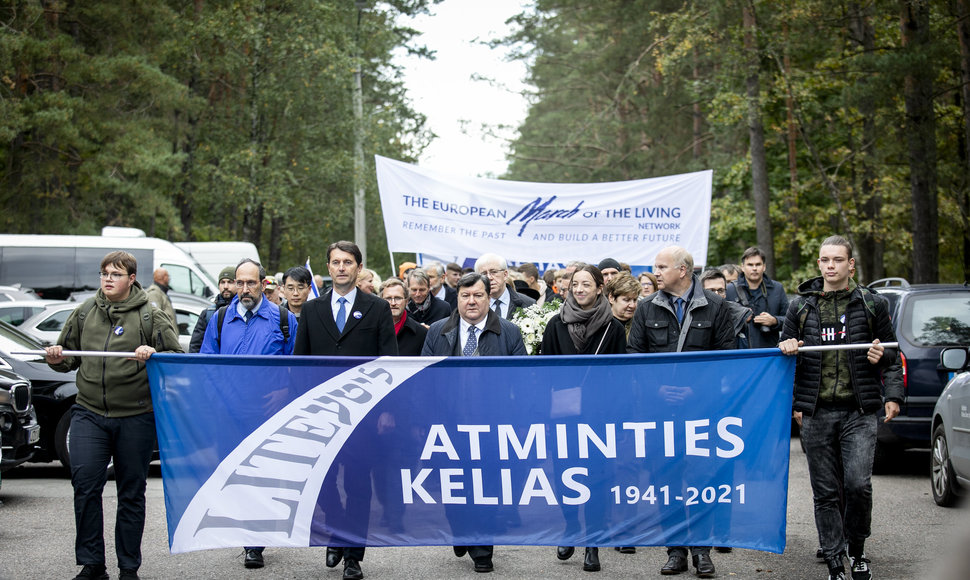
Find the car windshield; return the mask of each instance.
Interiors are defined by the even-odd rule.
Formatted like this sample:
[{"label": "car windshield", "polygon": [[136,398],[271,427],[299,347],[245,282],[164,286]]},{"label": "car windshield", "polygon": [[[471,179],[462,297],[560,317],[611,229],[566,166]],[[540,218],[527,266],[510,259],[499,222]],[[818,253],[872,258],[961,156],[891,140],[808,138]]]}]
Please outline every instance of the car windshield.
[{"label": "car windshield", "polygon": [[0,351],[23,361],[38,361],[43,360],[43,357],[38,355],[31,355],[11,354],[15,352],[34,351],[43,350],[44,347],[34,339],[20,331],[5,323],[0,322]]},{"label": "car windshield", "polygon": [[914,296],[910,302],[911,307],[900,325],[900,330],[908,340],[918,345],[926,347],[970,344],[970,293],[961,292],[957,293],[936,293]]}]

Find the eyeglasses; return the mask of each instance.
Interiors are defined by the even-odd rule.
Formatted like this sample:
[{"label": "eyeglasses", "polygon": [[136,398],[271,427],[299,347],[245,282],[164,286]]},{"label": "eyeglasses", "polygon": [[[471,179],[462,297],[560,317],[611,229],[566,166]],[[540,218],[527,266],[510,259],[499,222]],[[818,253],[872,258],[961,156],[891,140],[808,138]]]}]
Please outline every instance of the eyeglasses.
[{"label": "eyeglasses", "polygon": [[121,273],[117,272],[107,273],[109,272],[99,272],[100,279],[105,280],[109,279],[116,282],[128,276],[128,274]]},{"label": "eyeglasses", "polygon": [[385,297],[385,300],[390,303],[393,303],[406,301],[406,298],[402,297],[394,296],[390,296],[392,297]]},{"label": "eyeglasses", "polygon": [[261,285],[261,281],[255,280],[244,281],[242,280],[236,280],[234,284],[238,288],[256,288]]},{"label": "eyeglasses", "polygon": [[500,275],[498,274],[506,273],[506,270],[494,269],[490,269],[483,272],[482,273],[488,276],[493,277]]}]

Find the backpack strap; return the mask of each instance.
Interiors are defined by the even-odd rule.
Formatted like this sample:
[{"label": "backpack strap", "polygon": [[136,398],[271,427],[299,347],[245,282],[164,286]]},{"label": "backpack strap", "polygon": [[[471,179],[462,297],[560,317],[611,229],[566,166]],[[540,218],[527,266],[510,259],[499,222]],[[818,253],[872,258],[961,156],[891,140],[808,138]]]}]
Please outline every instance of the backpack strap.
[{"label": "backpack strap", "polygon": [[747,308],[750,308],[749,303],[749,296],[746,290],[735,281],[730,283],[735,287],[738,300],[741,305]]},{"label": "backpack strap", "polygon": [[217,331],[216,338],[217,348],[221,353],[221,340],[222,328],[226,315],[228,304],[219,308],[217,316]]},{"label": "backpack strap", "polygon": [[153,323],[153,310],[156,308],[148,300],[146,303],[139,307],[139,322],[143,340],[143,344],[150,344],[154,328]]},{"label": "backpack strap", "polygon": [[86,318],[96,307],[95,297],[93,296],[84,301],[78,309],[78,344],[80,344],[81,335],[83,330],[84,322]]},{"label": "backpack strap", "polygon": [[280,319],[279,321],[280,329],[283,335],[284,344],[288,342],[289,338],[289,331],[288,316],[289,312],[282,304],[278,304],[279,310],[279,315]]}]

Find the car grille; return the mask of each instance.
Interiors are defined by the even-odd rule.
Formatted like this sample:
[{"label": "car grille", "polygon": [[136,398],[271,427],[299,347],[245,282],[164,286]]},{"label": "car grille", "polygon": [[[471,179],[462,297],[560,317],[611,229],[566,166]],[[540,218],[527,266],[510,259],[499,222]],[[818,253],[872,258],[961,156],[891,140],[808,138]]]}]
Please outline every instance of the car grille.
[{"label": "car grille", "polygon": [[31,400],[31,391],[29,383],[17,383],[11,387],[10,392],[14,410],[18,413],[24,413],[30,408]]}]

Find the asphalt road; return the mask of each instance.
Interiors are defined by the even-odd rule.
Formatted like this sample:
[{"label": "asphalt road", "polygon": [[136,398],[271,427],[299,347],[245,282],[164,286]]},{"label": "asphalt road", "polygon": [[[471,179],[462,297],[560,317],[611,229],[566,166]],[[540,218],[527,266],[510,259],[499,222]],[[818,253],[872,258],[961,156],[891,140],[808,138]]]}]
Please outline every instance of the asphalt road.
[{"label": "asphalt road", "polygon": [[[867,544],[875,579],[953,578],[967,580],[968,574],[943,571],[946,566],[970,564],[970,518],[966,507],[946,509],[934,505],[928,479],[928,451],[907,452],[892,473],[874,476],[873,536]],[[29,464],[4,474],[0,498],[0,580],[39,579],[71,579],[78,571],[73,558],[74,529],[71,484],[59,464]],[[665,561],[665,551],[656,547],[639,548],[635,555],[622,555],[610,549],[601,549],[602,572],[593,575],[582,571],[582,548],[568,562],[557,561],[553,547],[498,546],[494,560],[495,571],[489,576],[474,574],[470,558],[456,559],[449,547],[387,548],[369,549],[362,564],[367,579],[432,579],[475,578],[479,579],[660,578],[659,569]],[[139,573],[143,579],[246,579],[272,578],[340,580],[342,568],[326,569],[323,563],[325,549],[266,549],[266,567],[261,570],[244,570],[241,549],[223,549],[173,555],[168,552],[161,473],[155,463],[148,486],[148,519],[143,544],[143,565]],[[738,549],[729,554],[713,553],[718,578],[827,579],[826,567],[814,558],[817,544],[805,458],[794,438],[790,471],[787,547],[783,555]],[[113,552],[114,489],[111,481],[105,491],[106,535],[110,575],[117,578]],[[693,578],[692,572],[678,578]]]}]

